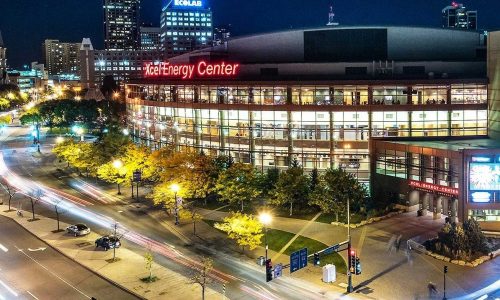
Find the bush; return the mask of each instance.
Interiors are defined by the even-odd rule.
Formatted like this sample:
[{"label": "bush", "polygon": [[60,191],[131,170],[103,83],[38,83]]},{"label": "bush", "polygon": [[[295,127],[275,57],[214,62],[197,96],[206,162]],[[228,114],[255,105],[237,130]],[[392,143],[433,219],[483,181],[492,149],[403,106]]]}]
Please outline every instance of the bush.
[{"label": "bush", "polygon": [[450,224],[446,223],[438,234],[438,238],[428,241],[424,244],[428,250],[435,252],[454,259],[459,259],[467,261],[481,255],[486,255],[490,250],[488,246],[487,241],[477,221],[473,219],[471,219],[464,222],[463,225],[455,223]]}]

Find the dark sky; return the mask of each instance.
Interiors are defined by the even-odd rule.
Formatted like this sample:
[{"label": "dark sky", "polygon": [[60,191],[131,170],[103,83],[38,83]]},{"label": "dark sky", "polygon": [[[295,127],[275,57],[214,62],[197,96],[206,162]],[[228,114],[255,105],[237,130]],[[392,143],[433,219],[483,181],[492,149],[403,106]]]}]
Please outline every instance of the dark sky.
[{"label": "dark sky", "polygon": [[[338,1],[325,0],[208,0],[214,14],[214,24],[232,24],[233,36],[253,33],[296,28],[324,26],[327,21],[328,7],[333,1],[337,20],[343,25],[401,25],[440,26],[440,11],[451,1],[445,0],[345,0]],[[41,44],[44,39],[51,38],[71,42],[80,42],[83,37],[91,37],[95,48],[101,49],[103,44],[102,23],[102,0],[0,0],[0,26],[8,52],[8,59],[10,67],[18,67],[35,60],[41,60]],[[468,0],[465,4],[479,12],[479,28],[489,30],[500,29],[500,18],[497,13],[500,9],[500,0]],[[158,25],[162,0],[142,0],[142,21]]]}]

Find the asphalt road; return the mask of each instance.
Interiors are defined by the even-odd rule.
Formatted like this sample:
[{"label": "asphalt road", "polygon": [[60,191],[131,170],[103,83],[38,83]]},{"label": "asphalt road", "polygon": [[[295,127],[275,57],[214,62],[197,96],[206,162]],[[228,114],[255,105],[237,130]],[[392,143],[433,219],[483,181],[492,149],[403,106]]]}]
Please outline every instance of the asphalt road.
[{"label": "asphalt road", "polygon": [[38,239],[12,220],[4,217],[0,217],[0,299],[69,299],[73,300],[94,298],[99,299],[137,299],[136,297],[115,286],[59,253]]}]

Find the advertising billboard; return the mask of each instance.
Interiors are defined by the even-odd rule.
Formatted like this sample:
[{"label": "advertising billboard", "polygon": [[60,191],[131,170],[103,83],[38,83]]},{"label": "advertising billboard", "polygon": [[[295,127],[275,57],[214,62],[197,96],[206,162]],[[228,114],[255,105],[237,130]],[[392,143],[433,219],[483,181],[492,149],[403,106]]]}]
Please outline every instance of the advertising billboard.
[{"label": "advertising billboard", "polygon": [[474,203],[488,203],[498,201],[498,197],[500,194],[500,162],[491,159],[479,157],[480,158],[473,157],[469,167],[469,200]]}]

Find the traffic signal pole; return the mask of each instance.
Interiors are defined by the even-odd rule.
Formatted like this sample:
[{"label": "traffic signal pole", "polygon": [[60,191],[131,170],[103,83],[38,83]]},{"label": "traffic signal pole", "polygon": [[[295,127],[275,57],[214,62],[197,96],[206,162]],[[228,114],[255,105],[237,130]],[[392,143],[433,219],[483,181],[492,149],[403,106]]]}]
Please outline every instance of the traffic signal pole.
[{"label": "traffic signal pole", "polygon": [[347,203],[347,222],[348,228],[347,226],[348,244],[348,258],[347,256],[348,263],[348,267],[347,271],[348,279],[347,293],[349,293],[353,292],[352,280],[351,263],[351,243],[350,224],[350,202],[348,198]]}]

